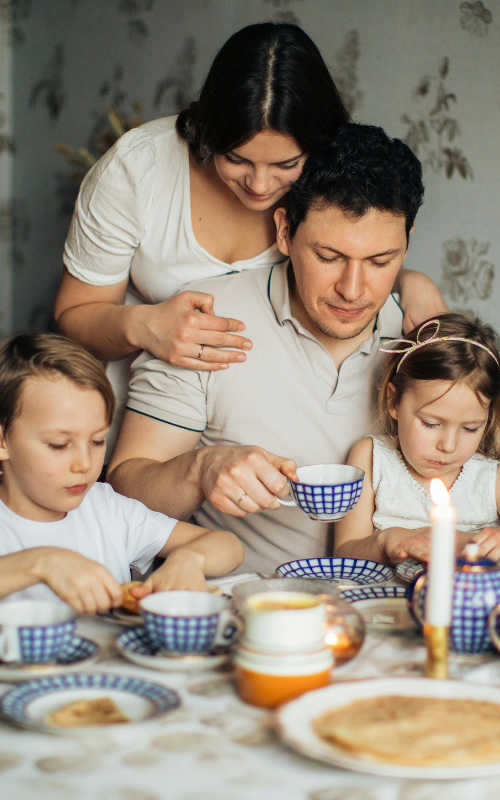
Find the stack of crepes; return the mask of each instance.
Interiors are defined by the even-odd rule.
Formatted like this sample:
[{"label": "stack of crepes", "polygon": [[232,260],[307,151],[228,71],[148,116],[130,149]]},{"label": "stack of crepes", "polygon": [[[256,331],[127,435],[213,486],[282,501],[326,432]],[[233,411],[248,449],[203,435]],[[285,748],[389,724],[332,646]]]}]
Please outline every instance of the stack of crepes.
[{"label": "stack of crepes", "polygon": [[500,705],[492,702],[463,699],[443,699],[428,697],[404,696],[378,696],[361,700],[327,711],[313,721],[315,732],[324,739],[359,759],[394,764],[425,766],[463,766],[500,761]]}]

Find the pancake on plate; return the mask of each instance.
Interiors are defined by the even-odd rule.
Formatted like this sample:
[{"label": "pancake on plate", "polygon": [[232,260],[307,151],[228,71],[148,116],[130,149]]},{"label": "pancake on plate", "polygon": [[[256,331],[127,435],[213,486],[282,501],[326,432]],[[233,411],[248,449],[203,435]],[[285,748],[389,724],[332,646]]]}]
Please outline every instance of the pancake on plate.
[{"label": "pancake on plate", "polygon": [[63,706],[49,714],[44,720],[46,724],[55,727],[74,727],[123,723],[131,722],[130,720],[118,707],[111,698],[106,697],[102,697],[91,700],[79,700]]},{"label": "pancake on plate", "polygon": [[412,696],[377,696],[353,702],[326,712],[313,720],[313,727],[319,737],[361,759],[392,764],[431,766],[462,766],[500,761],[500,705],[492,702],[453,698],[446,699]]}]

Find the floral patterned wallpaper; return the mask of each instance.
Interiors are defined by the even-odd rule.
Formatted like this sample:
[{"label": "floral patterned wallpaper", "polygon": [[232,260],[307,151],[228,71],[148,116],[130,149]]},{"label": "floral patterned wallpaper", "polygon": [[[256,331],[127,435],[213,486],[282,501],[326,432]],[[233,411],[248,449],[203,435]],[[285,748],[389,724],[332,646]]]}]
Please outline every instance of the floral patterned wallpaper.
[{"label": "floral patterned wallpaper", "polygon": [[[498,153],[500,118],[500,0],[461,2],[455,0],[259,0],[77,0],[0,0],[0,53],[12,72],[12,87],[0,85],[0,177],[11,163],[13,180],[0,196],[0,279],[10,274],[13,293],[11,307],[14,328],[50,329],[51,309],[61,270],[63,245],[82,171],[105,150],[114,134],[106,109],[110,104],[127,125],[174,113],[194,98],[215,52],[232,32],[251,22],[273,19],[300,24],[318,44],[354,119],[384,126],[389,134],[403,138],[425,164],[426,202],[419,215],[406,265],[429,273],[441,287],[452,307],[474,309],[499,327],[500,284],[495,272],[500,262],[500,159]],[[62,142],[73,146],[73,164],[68,164],[52,146]],[[6,325],[5,305],[0,307],[0,328]]]}]

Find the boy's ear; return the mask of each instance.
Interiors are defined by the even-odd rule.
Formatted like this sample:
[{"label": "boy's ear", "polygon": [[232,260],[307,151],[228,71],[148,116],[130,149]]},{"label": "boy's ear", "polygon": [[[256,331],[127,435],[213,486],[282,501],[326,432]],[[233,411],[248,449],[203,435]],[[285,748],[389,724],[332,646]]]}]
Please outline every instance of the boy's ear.
[{"label": "boy's ear", "polygon": [[7,445],[2,426],[0,426],[0,461],[7,460],[10,458]]},{"label": "boy's ear", "polygon": [[274,218],[276,226],[277,238],[277,242],[280,252],[287,256],[290,256],[289,241],[289,226],[286,214],[286,208],[277,208],[274,214]]},{"label": "boy's ear", "polygon": [[396,420],[398,419],[397,407],[394,402],[394,398],[396,391],[394,384],[390,383],[387,386],[386,394],[387,398],[387,404],[390,415]]}]

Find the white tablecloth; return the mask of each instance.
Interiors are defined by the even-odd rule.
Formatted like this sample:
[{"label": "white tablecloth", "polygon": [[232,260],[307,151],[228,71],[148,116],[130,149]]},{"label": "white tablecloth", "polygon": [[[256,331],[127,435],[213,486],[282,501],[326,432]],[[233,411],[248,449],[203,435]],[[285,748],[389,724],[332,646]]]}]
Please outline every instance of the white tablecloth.
[{"label": "white tablecloth", "polygon": [[[199,673],[163,673],[139,668],[120,658],[112,643],[122,627],[100,620],[83,618],[79,622],[78,633],[99,642],[103,650],[102,660],[90,669],[134,675],[162,683],[179,691],[183,705],[160,721],[147,724],[68,736],[31,733],[0,722],[0,800],[428,800],[498,800],[500,796],[500,778],[469,781],[438,782],[392,780],[338,770],[305,758],[284,746],[273,732],[272,714],[246,705],[235,694],[230,672],[221,670]],[[361,652],[353,662],[334,671],[334,680],[346,680],[385,675],[421,675],[424,653],[421,636],[412,632],[400,635],[388,635],[375,632],[369,633]],[[453,658],[452,675],[500,685],[500,657],[493,656],[488,660]],[[0,684],[0,692],[10,688],[7,684]]]}]

